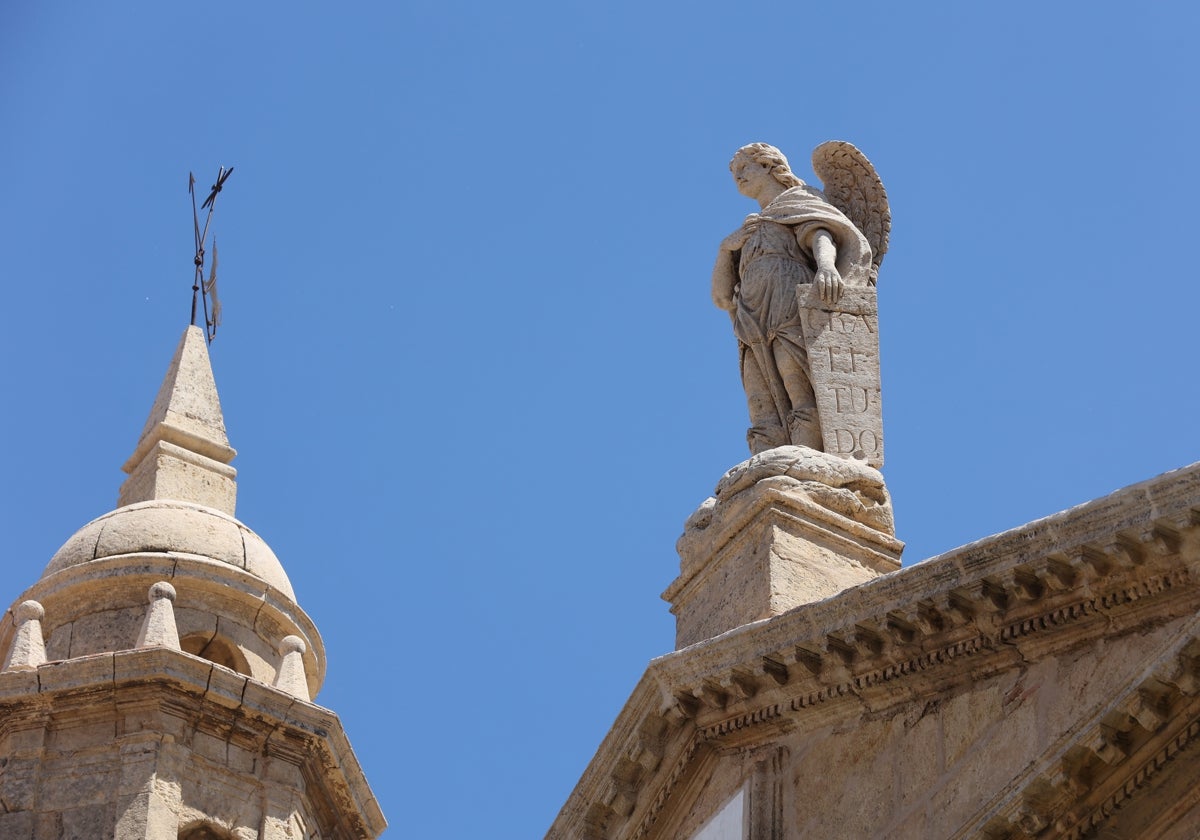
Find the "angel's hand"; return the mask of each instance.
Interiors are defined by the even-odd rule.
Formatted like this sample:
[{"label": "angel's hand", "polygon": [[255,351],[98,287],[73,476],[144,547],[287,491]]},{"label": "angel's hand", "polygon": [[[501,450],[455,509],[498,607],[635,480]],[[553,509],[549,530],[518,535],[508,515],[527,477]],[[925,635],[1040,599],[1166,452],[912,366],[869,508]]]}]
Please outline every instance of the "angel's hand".
[{"label": "angel's hand", "polygon": [[834,268],[824,268],[817,271],[814,280],[819,292],[822,301],[832,304],[838,302],[843,294],[844,284],[839,272]]}]

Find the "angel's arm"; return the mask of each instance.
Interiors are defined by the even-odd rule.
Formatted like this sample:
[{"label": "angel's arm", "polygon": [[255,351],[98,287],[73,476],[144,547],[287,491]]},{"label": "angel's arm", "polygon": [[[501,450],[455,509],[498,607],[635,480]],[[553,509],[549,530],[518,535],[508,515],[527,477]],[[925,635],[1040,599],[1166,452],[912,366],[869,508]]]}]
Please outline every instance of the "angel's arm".
[{"label": "angel's arm", "polygon": [[812,247],[817,269],[814,280],[822,300],[828,303],[836,303],[842,296],[844,285],[842,278],[836,267],[837,250],[831,234],[822,228],[815,231],[811,237]]},{"label": "angel's arm", "polygon": [[736,252],[721,248],[718,252],[712,275],[712,298],[715,305],[723,310],[732,311],[735,307],[734,291],[737,281],[736,258]]},{"label": "angel's arm", "polygon": [[759,218],[758,214],[751,214],[746,217],[741,228],[728,236],[721,242],[712,275],[712,299],[719,308],[732,312],[736,306],[735,291],[738,281],[738,264],[741,250],[757,224]]}]

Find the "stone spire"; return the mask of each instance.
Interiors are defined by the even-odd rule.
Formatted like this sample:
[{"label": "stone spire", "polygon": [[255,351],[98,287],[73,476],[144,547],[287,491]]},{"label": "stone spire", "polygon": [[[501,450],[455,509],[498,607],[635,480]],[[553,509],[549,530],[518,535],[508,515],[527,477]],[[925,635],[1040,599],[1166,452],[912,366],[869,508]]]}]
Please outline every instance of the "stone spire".
[{"label": "stone spire", "polygon": [[129,476],[120,489],[118,508],[144,501],[169,499],[196,503],[234,515],[236,499],[236,470],[228,465],[237,453],[229,444],[203,331],[191,325],[184,333],[158,394],[134,452],[122,468]]}]

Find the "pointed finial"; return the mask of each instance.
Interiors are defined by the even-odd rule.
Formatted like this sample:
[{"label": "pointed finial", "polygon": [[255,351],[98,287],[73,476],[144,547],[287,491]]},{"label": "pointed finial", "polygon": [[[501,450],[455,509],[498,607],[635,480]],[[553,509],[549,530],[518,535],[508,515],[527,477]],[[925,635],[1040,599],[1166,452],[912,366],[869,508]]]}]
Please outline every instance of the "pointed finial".
[{"label": "pointed finial", "polygon": [[151,586],[148,592],[149,605],[136,644],[137,648],[160,646],[176,650],[181,649],[173,608],[173,604],[176,598],[176,590],[169,582],[161,581]]},{"label": "pointed finial", "polygon": [[118,507],[155,499],[170,499],[206,505],[233,515],[236,501],[235,469],[227,465],[237,453],[229,444],[206,344],[205,334],[199,327],[189,326],[185,331],[153,406],[135,451],[122,468],[129,476],[120,491]]},{"label": "pointed finial", "polygon": [[46,656],[41,623],[45,613],[41,604],[33,600],[27,600],[14,607],[13,613],[17,628],[11,647],[0,671],[24,670],[31,670],[46,662]]},{"label": "pointed finial", "polygon": [[305,642],[299,636],[287,635],[280,642],[281,663],[273,686],[307,702],[311,700],[303,662],[303,654],[308,650]]}]

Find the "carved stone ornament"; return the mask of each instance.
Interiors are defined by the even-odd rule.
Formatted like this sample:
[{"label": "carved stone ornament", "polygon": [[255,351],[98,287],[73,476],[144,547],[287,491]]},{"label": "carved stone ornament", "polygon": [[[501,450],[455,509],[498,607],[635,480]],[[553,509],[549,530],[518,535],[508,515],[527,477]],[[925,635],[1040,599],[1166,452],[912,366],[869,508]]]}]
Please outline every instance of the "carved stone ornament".
[{"label": "carved stone ornament", "polygon": [[[789,443],[882,465],[882,432],[879,407],[878,345],[873,292],[890,231],[890,213],[884,188],[869,161],[851,144],[835,140],[817,147],[813,156],[813,169],[826,185],[824,194],[794,176],[783,153],[766,143],[753,143],[737,151],[730,165],[740,193],[759,202],[760,212],[752,214],[720,244],[712,278],[713,301],[731,315],[751,422],[747,438],[752,455]],[[851,343],[833,341],[856,314],[865,330]],[[857,415],[851,425],[841,422],[847,414]]]},{"label": "carved stone ornament", "polygon": [[798,492],[809,497],[827,509],[854,521],[888,534],[894,533],[892,508],[882,475],[872,467],[858,462],[836,458],[801,447],[781,447],[753,457],[729,470],[716,486],[715,496],[718,502],[728,502],[740,492],[765,481],[783,492]]}]

